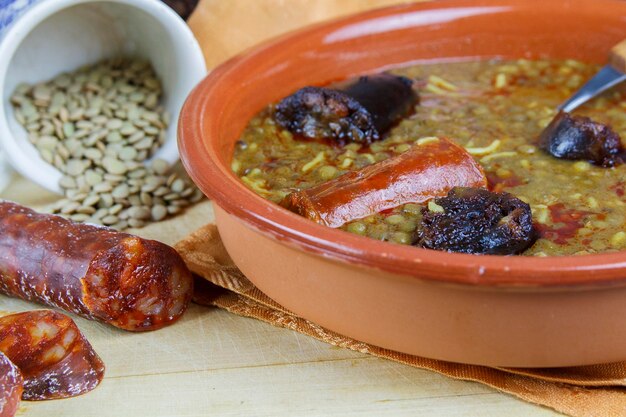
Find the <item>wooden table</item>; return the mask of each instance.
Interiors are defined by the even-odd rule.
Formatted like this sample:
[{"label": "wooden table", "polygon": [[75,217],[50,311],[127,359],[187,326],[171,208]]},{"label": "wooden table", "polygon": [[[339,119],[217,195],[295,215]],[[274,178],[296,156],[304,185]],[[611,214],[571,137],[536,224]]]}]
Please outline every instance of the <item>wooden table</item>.
[{"label": "wooden table", "polygon": [[[92,392],[72,399],[23,403],[18,414],[23,417],[90,417],[257,416],[328,416],[332,415],[397,416],[409,415],[432,416],[556,416],[551,410],[523,402],[477,383],[458,381],[430,372],[328,345],[301,334],[215,309],[193,305],[180,322],[162,330],[140,334],[121,331],[106,325],[74,317],[107,366],[106,375],[100,386]],[[45,203],[55,197],[18,176],[0,196],[34,205]],[[203,223],[195,219],[173,229],[170,221],[138,232],[150,238],[166,229],[172,243]],[[17,311],[41,308],[33,304],[0,296],[0,310]],[[209,221],[213,215],[210,203],[205,202],[189,210],[184,217]]]}]

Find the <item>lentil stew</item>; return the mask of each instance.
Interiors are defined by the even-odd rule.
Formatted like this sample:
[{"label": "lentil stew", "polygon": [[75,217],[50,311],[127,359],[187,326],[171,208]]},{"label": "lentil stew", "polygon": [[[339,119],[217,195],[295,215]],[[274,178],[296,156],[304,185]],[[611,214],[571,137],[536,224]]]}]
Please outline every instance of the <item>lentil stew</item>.
[{"label": "lentil stew", "polygon": [[[403,119],[378,141],[369,144],[351,143],[342,145],[322,140],[301,139],[275,122],[275,105],[271,105],[252,119],[235,147],[232,169],[252,191],[278,204],[292,192],[304,190],[408,151],[418,141],[433,137],[449,139],[465,148],[484,169],[492,192],[509,192],[530,206],[538,239],[524,254],[535,256],[582,254],[616,251],[626,248],[626,164],[605,168],[586,161],[560,160],[541,150],[537,139],[556,114],[556,107],[598,70],[597,66],[571,60],[506,61],[491,60],[417,65],[393,70],[392,73],[412,80],[420,98],[414,112]],[[421,204],[411,202],[342,224],[340,229],[372,238],[403,244],[413,244],[421,226],[424,210],[437,212],[441,208],[432,200]],[[626,138],[626,103],[621,90],[613,90],[579,109],[575,113],[609,125],[619,135]]]}]

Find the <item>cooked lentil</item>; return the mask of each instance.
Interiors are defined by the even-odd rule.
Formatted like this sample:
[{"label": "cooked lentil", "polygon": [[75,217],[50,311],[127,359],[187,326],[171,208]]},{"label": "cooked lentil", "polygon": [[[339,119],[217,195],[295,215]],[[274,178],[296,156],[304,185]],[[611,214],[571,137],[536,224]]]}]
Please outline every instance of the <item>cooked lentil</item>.
[{"label": "cooked lentil", "polygon": [[[392,129],[385,139],[366,147],[354,143],[341,147],[318,141],[296,140],[292,134],[278,127],[272,118],[272,105],[252,119],[235,147],[232,169],[251,190],[277,203],[290,192],[306,188],[403,152],[417,139],[433,137],[447,137],[462,145],[482,163],[494,191],[507,191],[530,204],[540,237],[524,254],[536,256],[582,254],[626,250],[626,165],[606,169],[585,162],[558,160],[537,148],[537,136],[556,114],[556,107],[596,72],[600,67],[572,60],[522,60],[512,61],[493,60],[419,65],[397,69],[392,72],[417,80],[421,98],[415,114]],[[406,204],[397,208],[346,224],[341,228],[349,232],[395,243],[410,244],[421,217],[419,204]],[[626,102],[624,89],[615,89],[592,101],[575,112],[611,126],[622,138],[626,138]],[[437,206],[430,203],[427,208],[436,212]]]}]

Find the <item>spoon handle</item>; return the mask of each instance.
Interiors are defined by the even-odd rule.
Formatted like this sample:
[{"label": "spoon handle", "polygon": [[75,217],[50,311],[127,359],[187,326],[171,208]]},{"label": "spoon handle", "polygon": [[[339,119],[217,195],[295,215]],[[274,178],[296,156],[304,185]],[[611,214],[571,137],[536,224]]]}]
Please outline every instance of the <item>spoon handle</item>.
[{"label": "spoon handle", "polygon": [[566,101],[556,108],[561,111],[570,112],[582,104],[606,90],[626,80],[626,39],[611,48],[609,55],[609,65],[604,66],[601,70]]},{"label": "spoon handle", "polygon": [[623,41],[614,46],[611,50],[609,56],[609,61],[610,65],[622,73],[626,73],[626,40]]}]

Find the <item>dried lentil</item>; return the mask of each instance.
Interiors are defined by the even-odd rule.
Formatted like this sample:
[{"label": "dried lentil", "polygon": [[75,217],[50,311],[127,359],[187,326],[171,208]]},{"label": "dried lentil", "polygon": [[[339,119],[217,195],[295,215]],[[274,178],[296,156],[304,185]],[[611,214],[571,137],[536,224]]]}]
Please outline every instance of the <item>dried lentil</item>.
[{"label": "dried lentil", "polygon": [[146,220],[161,220],[171,213],[177,213],[181,207],[201,199],[202,195],[189,180],[170,173],[170,163],[159,159],[146,163],[165,141],[165,130],[169,124],[169,115],[159,104],[162,92],[161,86],[152,67],[145,61],[121,58],[117,58],[81,68],[73,73],[61,74],[49,82],[33,85],[19,85],[10,99],[16,120],[29,131],[29,138],[43,159],[65,173],[59,183],[66,197],[52,206],[52,212],[67,215],[77,221],[86,221],[104,224],[119,228],[144,226]]}]

